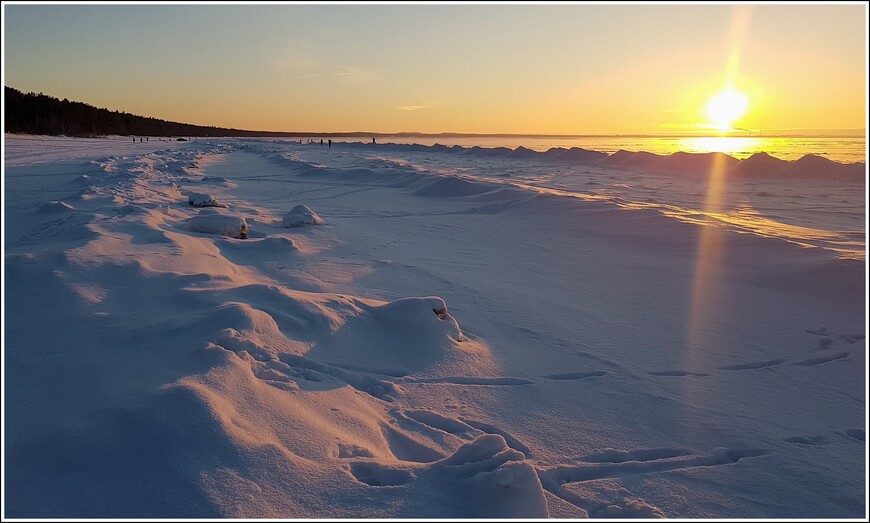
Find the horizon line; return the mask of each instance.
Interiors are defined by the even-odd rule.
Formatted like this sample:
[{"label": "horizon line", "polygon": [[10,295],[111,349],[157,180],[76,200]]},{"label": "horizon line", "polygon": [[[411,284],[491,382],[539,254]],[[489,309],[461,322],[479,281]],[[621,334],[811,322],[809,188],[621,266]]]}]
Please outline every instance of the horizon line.
[{"label": "horizon line", "polygon": [[[212,124],[200,124],[163,119],[152,116],[145,116],[118,110],[113,110],[138,117],[161,120],[169,123],[224,130],[300,137],[313,136],[323,137],[332,136],[361,137],[367,136],[384,137],[388,136],[443,137],[463,138],[484,137],[508,137],[527,138],[531,137],[550,138],[573,138],[614,137],[637,138],[744,137],[797,137],[866,138],[867,128],[794,128],[754,129],[734,128],[726,132],[704,131],[694,131],[660,133],[656,132],[638,133],[519,133],[455,132],[448,131],[436,132],[407,131],[393,132],[351,131],[308,132],[242,129],[234,127],[222,127]],[[32,91],[25,92],[4,83],[4,87],[13,89],[23,94],[37,94],[60,100],[66,100],[53,95]],[[74,102],[85,104],[100,110],[114,111],[106,107],[102,107],[86,102]],[[5,102],[5,88],[3,97]]]},{"label": "horizon line", "polygon": [[[184,125],[189,125],[206,128],[211,127],[217,130],[234,131],[245,133],[258,133],[266,137],[283,137],[292,138],[319,137],[323,138],[330,137],[350,138],[383,137],[466,138],[545,138],[564,139],[587,138],[837,138],[866,139],[866,133],[854,134],[827,132],[816,133],[808,132],[797,133],[779,132],[772,132],[768,134],[732,134],[708,133],[683,134],[677,133],[657,134],[653,133],[573,134],[519,133],[462,133],[446,132],[436,133],[414,132],[367,132],[363,131],[329,132],[268,131],[233,128],[224,128],[213,126],[204,126],[196,124],[186,124],[179,122],[168,122]],[[5,131],[3,135],[31,134]]]},{"label": "horizon line", "polygon": [[277,133],[298,136],[349,136],[353,137],[376,136],[391,136],[395,137],[410,136],[435,137],[530,137],[553,138],[584,138],[601,137],[654,138],[719,137],[837,137],[866,138],[866,130],[832,129],[777,130],[758,130],[750,132],[706,133],[564,133],[494,133],[480,132],[476,133],[466,132],[429,132],[407,131],[396,132],[352,131],[337,131],[333,132],[321,131],[304,132],[300,131],[247,131],[254,132]]}]

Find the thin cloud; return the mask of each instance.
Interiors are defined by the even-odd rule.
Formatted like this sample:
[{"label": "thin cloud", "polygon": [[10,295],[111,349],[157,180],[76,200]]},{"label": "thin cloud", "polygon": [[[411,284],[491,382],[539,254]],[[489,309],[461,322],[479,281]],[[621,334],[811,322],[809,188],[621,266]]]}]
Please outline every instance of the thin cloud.
[{"label": "thin cloud", "polygon": [[330,78],[342,83],[351,84],[364,84],[381,80],[381,76],[377,73],[350,66],[342,66],[322,64],[314,57],[290,53],[286,53],[273,63],[275,69],[279,71],[295,73],[293,77],[297,79]]},{"label": "thin cloud", "polygon": [[403,106],[397,106],[396,109],[404,111],[414,111],[416,110],[431,107],[428,105],[407,105]]},{"label": "thin cloud", "polygon": [[345,83],[356,84],[370,83],[381,79],[380,75],[376,73],[362,70],[358,68],[350,66],[332,66],[338,70],[332,72],[332,76],[336,77],[341,81]]}]

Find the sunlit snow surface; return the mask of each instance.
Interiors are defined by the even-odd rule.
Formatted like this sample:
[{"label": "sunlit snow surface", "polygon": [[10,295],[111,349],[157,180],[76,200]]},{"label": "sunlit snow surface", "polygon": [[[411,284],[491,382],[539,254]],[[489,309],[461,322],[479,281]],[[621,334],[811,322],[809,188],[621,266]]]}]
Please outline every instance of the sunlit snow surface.
[{"label": "sunlit snow surface", "polygon": [[[4,179],[4,305],[5,517],[462,518],[550,517],[791,518],[865,517],[865,397],[864,166],[808,160],[783,163],[765,156],[746,163],[708,156],[586,155],[576,150],[546,157],[524,152],[334,143],[332,148],[274,140],[206,140],[133,143],[126,138],[83,139],[7,136]],[[221,206],[195,207],[190,194],[208,195]]]}]

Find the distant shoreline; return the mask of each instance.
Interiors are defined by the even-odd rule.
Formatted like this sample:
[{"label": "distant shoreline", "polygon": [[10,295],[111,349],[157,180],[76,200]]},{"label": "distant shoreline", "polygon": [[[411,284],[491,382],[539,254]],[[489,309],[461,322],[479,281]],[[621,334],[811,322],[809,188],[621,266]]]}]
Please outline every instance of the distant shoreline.
[{"label": "distant shoreline", "polygon": [[[751,135],[739,134],[558,134],[489,133],[460,133],[446,132],[442,133],[400,132],[395,133],[354,131],[350,132],[312,132],[282,131],[255,131],[238,129],[239,135],[217,135],[212,136],[190,135],[200,137],[213,137],[239,138],[258,137],[268,138],[281,137],[295,138],[310,137],[343,137],[356,138],[387,137],[456,138],[535,138],[558,139],[607,138],[634,138],[657,139],[692,138],[800,138],[804,139],[819,138],[866,139],[866,134],[755,134]],[[110,133],[85,136],[68,135],[74,137],[139,136],[141,134],[131,134],[121,135]],[[57,135],[7,131],[6,134],[19,135],[48,136]],[[257,133],[255,137],[244,133]],[[144,133],[140,136],[149,136]],[[181,134],[171,136],[181,136]]]}]

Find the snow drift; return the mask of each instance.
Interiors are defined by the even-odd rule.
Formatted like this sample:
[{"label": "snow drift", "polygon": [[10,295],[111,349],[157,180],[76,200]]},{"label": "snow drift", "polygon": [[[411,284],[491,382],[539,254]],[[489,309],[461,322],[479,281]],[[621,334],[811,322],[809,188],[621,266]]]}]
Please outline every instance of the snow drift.
[{"label": "snow drift", "polygon": [[[611,154],[575,147],[569,148],[555,147],[543,152],[531,150],[520,146],[513,150],[505,147],[488,148],[477,146],[470,147],[388,143],[378,145],[378,151],[405,152],[429,152],[452,156],[456,155],[543,161],[583,165],[625,166],[642,167],[673,173],[707,173],[715,163],[718,167],[744,175],[750,175],[756,178],[806,178],[832,180],[860,180],[866,169],[864,162],[848,163],[839,163],[817,155],[809,154],[795,161],[786,161],[773,158],[777,161],[767,161],[771,156],[763,152],[741,160],[723,153],[699,153],[677,152],[667,155],[660,155],[642,151],[631,151],[621,150]],[[370,148],[368,144],[357,142],[339,144],[341,148],[360,149],[364,150]],[[762,169],[762,164],[772,169]]]}]

